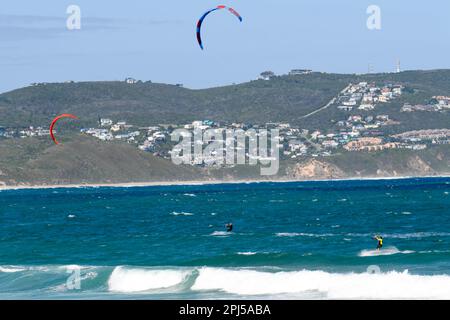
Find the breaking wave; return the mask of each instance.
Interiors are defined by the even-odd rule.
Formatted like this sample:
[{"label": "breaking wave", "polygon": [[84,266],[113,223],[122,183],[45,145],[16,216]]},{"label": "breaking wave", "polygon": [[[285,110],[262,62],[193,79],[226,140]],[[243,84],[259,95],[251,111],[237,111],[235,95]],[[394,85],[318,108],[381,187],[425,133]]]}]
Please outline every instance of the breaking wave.
[{"label": "breaking wave", "polygon": [[116,267],[113,271],[108,281],[108,287],[110,291],[127,293],[148,291],[158,289],[166,289],[181,284],[191,272],[176,270],[158,270],[139,268],[132,269],[123,267]]},{"label": "breaking wave", "polygon": [[126,266],[104,267],[54,266],[33,267],[21,266],[1,266],[0,283],[2,295],[15,293],[18,289],[46,294],[46,298],[74,298],[73,293],[65,287],[69,275],[66,270],[81,268],[81,289],[76,297],[81,299],[86,291],[88,296],[115,297],[118,293],[122,297],[173,298],[180,294],[200,297],[204,294],[211,298],[232,297],[236,298],[287,299],[292,298],[337,299],[450,299],[450,275],[423,275],[411,274],[407,271],[392,271],[378,274],[362,273],[335,273],[322,270],[289,270],[271,269],[264,267],[253,268],[185,267],[138,267]]},{"label": "breaking wave", "polygon": [[257,295],[267,296],[281,295],[297,297],[314,292],[324,299],[450,299],[450,276],[446,275],[426,276],[409,274],[407,271],[401,272],[394,271],[382,274],[354,273],[343,274],[337,273],[330,273],[323,271],[307,271],[309,270],[270,273],[253,270],[238,270],[214,268],[202,268],[191,290],[217,290],[240,295],[252,296]]},{"label": "breaking wave", "polygon": [[0,272],[7,273],[11,273],[20,272],[26,270],[25,268],[12,266],[0,266]]}]

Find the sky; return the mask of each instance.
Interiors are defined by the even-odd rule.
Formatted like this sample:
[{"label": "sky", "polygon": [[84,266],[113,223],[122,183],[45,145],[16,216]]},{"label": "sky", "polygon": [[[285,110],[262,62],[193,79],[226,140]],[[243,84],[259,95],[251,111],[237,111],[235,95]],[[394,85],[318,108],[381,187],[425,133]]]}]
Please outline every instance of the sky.
[{"label": "sky", "polygon": [[[433,69],[450,68],[450,18],[450,0],[411,1],[407,0],[193,0],[132,0],[122,1],[100,0],[4,0],[0,9],[0,93],[39,82],[123,80],[127,77],[163,83],[181,83],[190,88],[204,88],[243,82],[255,79],[262,71],[269,70],[282,75],[293,69],[312,69],[316,71],[343,73],[366,73],[370,63],[373,72],[391,72],[395,70],[396,61],[400,58],[402,69]],[[197,21],[203,12],[220,4],[231,6],[243,16],[243,23],[227,12],[216,12],[207,17],[202,29],[205,51],[199,49],[195,34]],[[68,30],[66,26],[68,5],[78,5],[81,10],[81,30]],[[381,30],[370,30],[367,26],[369,5],[377,5],[381,11]]]}]

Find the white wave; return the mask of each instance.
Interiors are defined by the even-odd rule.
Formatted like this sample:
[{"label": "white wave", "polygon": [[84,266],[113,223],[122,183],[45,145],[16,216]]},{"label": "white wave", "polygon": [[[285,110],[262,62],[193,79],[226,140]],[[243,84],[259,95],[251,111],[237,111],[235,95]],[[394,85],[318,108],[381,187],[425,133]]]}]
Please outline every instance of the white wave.
[{"label": "white wave", "polygon": [[[61,292],[66,292],[72,290],[72,289],[68,287],[67,283],[65,283],[55,286],[49,288],[50,291]],[[98,275],[98,273],[96,272],[88,272],[85,274],[81,274],[79,278],[79,281],[91,280],[96,278]],[[68,271],[70,271],[69,268]]]},{"label": "white wave", "polygon": [[98,275],[98,273],[96,272],[89,272],[85,274],[80,277],[80,280],[84,280],[95,279]]},{"label": "white wave", "polygon": [[56,266],[52,265],[44,266],[46,265],[38,266],[15,266],[9,265],[7,266],[0,266],[0,272],[8,273],[23,272],[23,271],[30,272],[57,272],[55,273],[77,270],[82,270],[86,269],[95,268],[95,267],[86,266],[70,265],[64,265]]},{"label": "white wave", "polygon": [[7,273],[12,273],[24,271],[26,270],[25,268],[14,266],[0,266],[0,272]]},{"label": "white wave", "polygon": [[327,234],[322,234],[304,233],[297,233],[293,232],[293,233],[286,232],[284,233],[276,233],[276,236],[281,237],[301,237],[299,236],[308,237],[328,237],[337,236],[336,234],[326,233]]},{"label": "white wave", "polygon": [[70,213],[67,217],[71,219],[76,218],[76,215],[71,214]]},{"label": "white wave", "polygon": [[415,232],[415,233],[395,234],[389,234],[381,235],[385,238],[397,238],[402,239],[415,238],[419,238],[438,237],[446,237],[450,236],[450,232]]},{"label": "white wave", "polygon": [[191,193],[186,193],[182,195],[185,195],[183,196],[196,197],[196,195]]},{"label": "white wave", "polygon": [[[439,237],[448,237],[450,236],[450,232],[414,232],[412,233],[390,233],[392,234],[385,233],[379,234],[384,237],[382,238],[389,239],[389,238],[396,239],[401,239],[418,238]],[[345,233],[347,234],[342,234],[342,236],[355,237],[368,237],[373,238],[374,234],[366,233]],[[339,234],[335,234],[335,236],[339,236]]]},{"label": "white wave", "polygon": [[240,295],[269,295],[290,294],[297,297],[302,294],[320,293],[320,297],[328,299],[450,299],[450,276],[446,275],[423,276],[419,275],[412,275],[407,272],[398,272],[394,271],[380,274],[356,273],[339,274],[320,271],[310,271],[306,270],[285,272],[266,272],[251,270],[243,270],[212,268],[205,267],[199,270],[199,275],[191,289],[196,291],[209,290],[217,290]]},{"label": "white wave", "polygon": [[276,233],[276,236],[281,237],[294,237],[299,236],[302,234],[298,233]]},{"label": "white wave", "polygon": [[419,253],[427,253],[425,254],[432,253],[450,253],[450,250],[422,250],[424,251],[419,251]]},{"label": "white wave", "polygon": [[171,215],[178,216],[182,215],[183,216],[191,216],[195,215],[193,213],[185,212],[172,212]]},{"label": "white wave", "polygon": [[405,212],[401,212],[401,214],[406,215],[411,215],[412,213],[408,211],[403,211]]},{"label": "white wave", "polygon": [[414,253],[414,251],[409,250],[401,251],[399,250],[395,247],[386,247],[388,248],[383,248],[380,250],[363,250],[357,255],[361,257],[381,256],[399,254],[407,254]]},{"label": "white wave", "polygon": [[98,268],[94,266],[80,265],[73,264],[71,265],[64,265],[58,266],[58,269],[63,270],[69,271],[80,270],[94,269]]},{"label": "white wave", "polygon": [[280,252],[278,251],[262,251],[258,252],[254,251],[248,251],[246,252],[237,252],[238,255],[250,256],[257,255],[267,255],[276,254],[280,254]]},{"label": "white wave", "polygon": [[239,255],[243,255],[247,256],[256,255],[257,253],[258,252],[254,252],[248,251],[250,252],[240,252],[236,253]]},{"label": "white wave", "polygon": [[112,273],[108,280],[108,287],[110,291],[127,293],[148,291],[149,290],[162,289],[172,287],[183,282],[189,274],[189,271],[175,270],[156,270],[140,268],[131,269],[123,267],[116,267]]},{"label": "white wave", "polygon": [[214,236],[221,236],[221,237],[225,236],[229,236],[231,233],[232,232],[220,231],[215,231],[213,232],[209,235]]}]

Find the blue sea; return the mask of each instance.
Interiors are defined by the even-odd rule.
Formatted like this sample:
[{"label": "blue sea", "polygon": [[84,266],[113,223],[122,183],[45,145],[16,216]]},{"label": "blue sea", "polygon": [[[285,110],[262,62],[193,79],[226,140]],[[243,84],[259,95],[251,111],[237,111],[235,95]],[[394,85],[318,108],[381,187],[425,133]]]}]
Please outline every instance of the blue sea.
[{"label": "blue sea", "polygon": [[[409,299],[450,299],[450,178],[413,178],[394,180],[372,180],[204,185],[188,186],[69,188],[0,191],[0,299]],[[383,249],[376,252],[376,241],[372,238],[379,233],[384,239]],[[234,226],[233,232],[226,232],[225,225],[231,222]]]}]

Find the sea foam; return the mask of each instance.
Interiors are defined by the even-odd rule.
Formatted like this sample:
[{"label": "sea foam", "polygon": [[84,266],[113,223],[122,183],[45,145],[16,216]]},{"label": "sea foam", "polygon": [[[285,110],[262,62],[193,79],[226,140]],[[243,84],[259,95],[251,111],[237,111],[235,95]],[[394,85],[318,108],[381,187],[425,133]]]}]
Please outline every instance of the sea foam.
[{"label": "sea foam", "polygon": [[357,255],[361,257],[381,256],[391,255],[398,254],[408,254],[413,253],[416,251],[408,250],[401,251],[395,247],[389,247],[379,250],[363,250]]},{"label": "sea foam", "polygon": [[0,272],[7,273],[12,273],[24,271],[26,270],[25,268],[12,266],[0,266]]},{"label": "sea foam", "polygon": [[189,274],[189,271],[177,270],[157,270],[141,268],[128,268],[119,266],[115,268],[109,278],[108,283],[109,291],[127,293],[148,291],[151,290],[169,288],[182,283]]},{"label": "sea foam", "polygon": [[238,270],[207,267],[200,269],[199,275],[191,289],[196,290],[218,290],[240,295],[272,295],[290,294],[296,297],[314,292],[319,293],[321,297],[329,299],[438,299],[450,299],[450,276],[446,275],[425,276],[421,275],[411,275],[407,271],[401,272],[394,271],[380,274],[358,273],[330,273],[323,271],[310,271],[306,270],[283,272],[266,272],[251,270]]},{"label": "sea foam", "polygon": [[191,216],[195,215],[193,213],[185,212],[172,212],[171,215],[178,216]]}]

